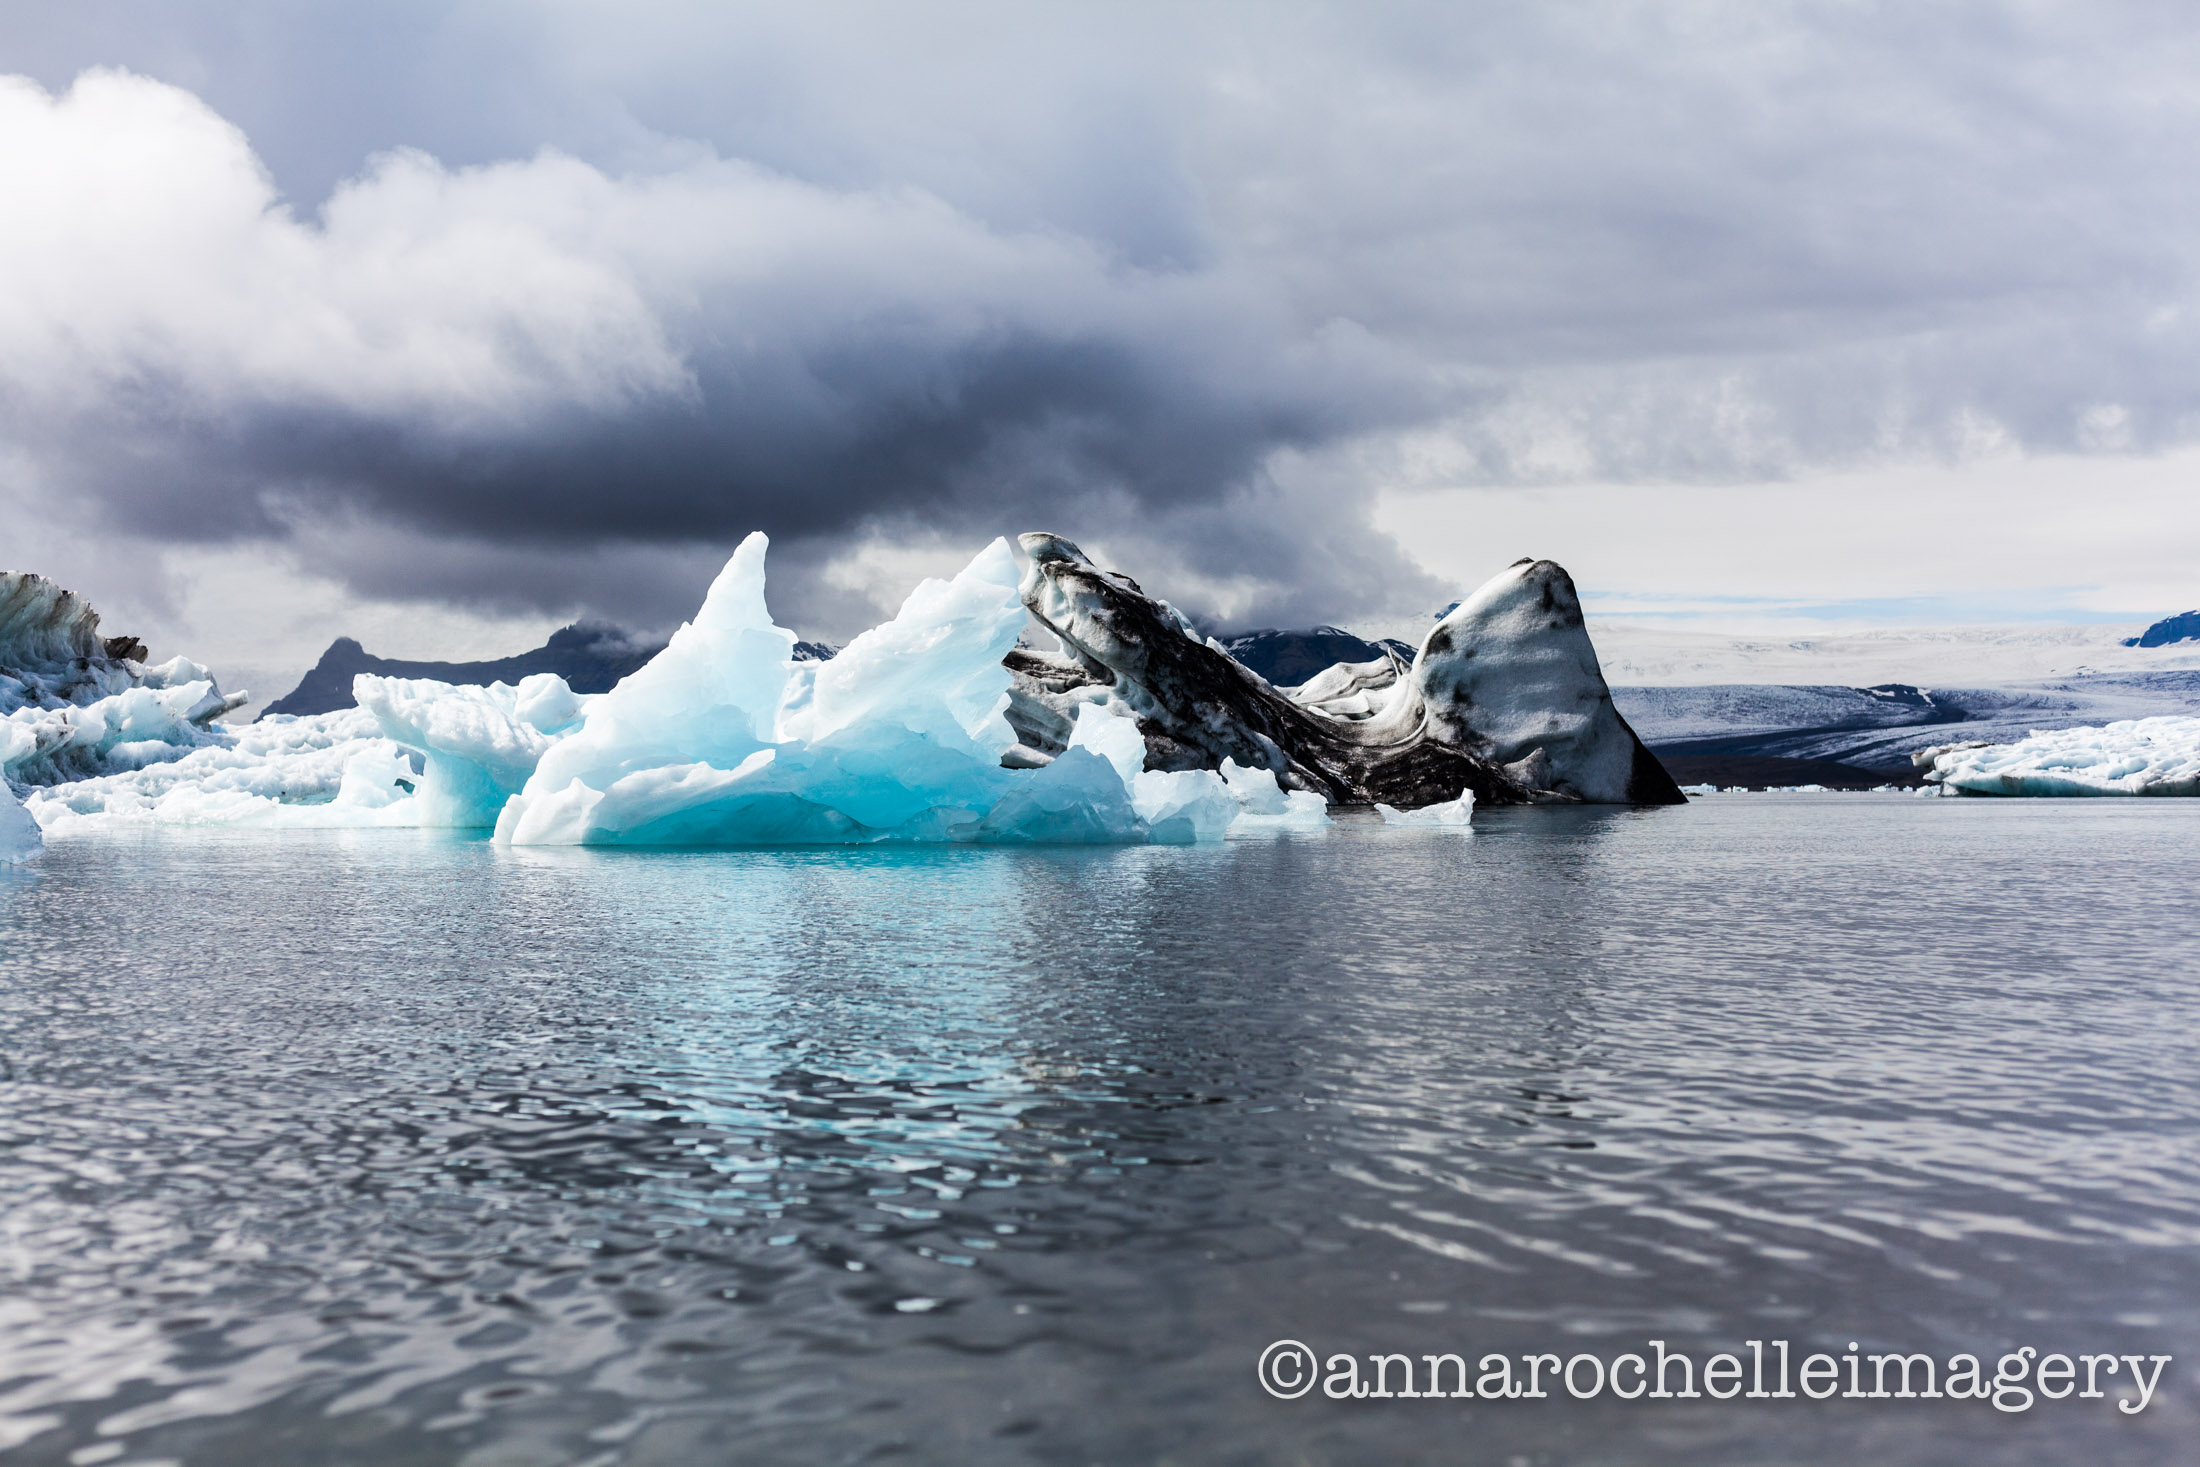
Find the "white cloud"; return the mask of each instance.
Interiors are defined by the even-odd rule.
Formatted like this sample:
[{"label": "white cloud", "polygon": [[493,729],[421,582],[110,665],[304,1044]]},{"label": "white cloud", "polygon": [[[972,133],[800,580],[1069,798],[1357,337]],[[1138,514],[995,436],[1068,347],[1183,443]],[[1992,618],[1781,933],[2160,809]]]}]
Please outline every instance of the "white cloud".
[{"label": "white cloud", "polygon": [[[45,520],[274,548],[365,598],[459,603],[494,616],[602,611],[645,622],[679,614],[691,569],[754,523],[776,531],[791,617],[836,635],[909,556],[1040,523],[1098,544],[1197,609],[1263,621],[1412,609],[1432,588],[1384,531],[1449,577],[1505,536],[1582,514],[1630,527],[1581,551],[1635,555],[1583,579],[1625,589],[1682,567],[1715,578],[1771,543],[1816,597],[1876,597],[1890,583],[2082,593],[2106,609],[2178,600],[2174,565],[2055,531],[2085,470],[2142,487],[2200,437],[2200,197],[2173,184],[2200,167],[2200,22],[2161,6],[1661,4],[1112,7],[393,3],[366,20],[257,0],[145,8],[89,0],[0,22],[9,61],[41,79],[0,84],[0,271],[0,494]],[[2200,509],[2141,487],[2155,545],[2188,546]],[[1922,494],[1934,524],[1975,530],[1934,552],[1894,507]],[[1887,534],[1810,527],[1834,494]]]}]

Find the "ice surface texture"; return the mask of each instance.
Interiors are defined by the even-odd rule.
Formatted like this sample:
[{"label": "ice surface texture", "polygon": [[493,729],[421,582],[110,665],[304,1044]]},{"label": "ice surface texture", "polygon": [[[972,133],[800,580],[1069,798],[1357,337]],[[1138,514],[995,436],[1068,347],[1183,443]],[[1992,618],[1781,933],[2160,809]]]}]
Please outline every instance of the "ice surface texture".
[{"label": "ice surface texture", "polygon": [[180,656],[153,668],[143,666],[144,650],[135,638],[101,639],[98,614],[79,597],[42,576],[0,571],[0,778],[13,792],[132,770],[182,757],[192,750],[223,741],[209,722],[245,701],[244,695],[224,695],[207,669]]},{"label": "ice surface texture", "polygon": [[4,783],[0,783],[0,864],[16,864],[29,860],[42,849],[43,839],[40,827]]},{"label": "ice surface texture", "polygon": [[2200,795],[2200,718],[2166,716],[2036,733],[2012,744],[1951,744],[1928,749],[1914,757],[1927,780],[1960,794],[2021,796]]}]

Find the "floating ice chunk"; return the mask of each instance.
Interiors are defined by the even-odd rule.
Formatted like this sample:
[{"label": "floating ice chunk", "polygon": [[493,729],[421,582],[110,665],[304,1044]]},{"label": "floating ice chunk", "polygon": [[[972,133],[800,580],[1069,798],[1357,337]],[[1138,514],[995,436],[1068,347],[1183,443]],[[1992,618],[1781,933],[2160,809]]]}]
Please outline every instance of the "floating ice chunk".
[{"label": "floating ice chunk", "polygon": [[1964,794],[2025,796],[2200,795],[2200,717],[2165,716],[2032,734],[2012,744],[1938,746],[1913,756],[1927,779],[1945,790]]},{"label": "floating ice chunk", "polygon": [[19,864],[37,855],[43,846],[43,837],[38,823],[16,798],[4,781],[0,781],[0,864]]},{"label": "floating ice chunk", "polygon": [[1323,828],[1332,824],[1321,796],[1310,792],[1282,790],[1273,772],[1264,768],[1244,768],[1232,759],[1224,758],[1220,773],[1241,810],[1232,826],[1233,830],[1306,830]]},{"label": "floating ice chunk", "polygon": [[331,803],[337,807],[363,809],[386,809],[412,796],[421,778],[404,750],[382,741],[372,741],[345,760],[338,792]]},{"label": "floating ice chunk", "polygon": [[[1599,803],[1677,803],[1677,786],[1614,707],[1571,577],[1554,562],[1523,559],[1491,579],[1451,610],[1426,636],[1410,675],[1425,701],[1429,726],[1442,732],[1447,742],[1485,751],[1491,761],[1547,786]],[[1385,713],[1421,716],[1410,700],[1393,701]]]},{"label": "floating ice chunk", "polygon": [[51,709],[94,702],[129,689],[141,680],[138,667],[126,657],[109,654],[107,641],[99,634],[99,615],[83,598],[32,572],[0,571],[0,713],[11,713],[23,708]]},{"label": "floating ice chunk", "polygon": [[1694,797],[1698,797],[1720,793],[1720,787],[1714,784],[1695,784],[1681,786],[1682,793]]},{"label": "floating ice chunk", "polygon": [[1407,811],[1378,803],[1377,810],[1385,824],[1406,827],[1456,829],[1465,829],[1470,826],[1474,799],[1472,790],[1463,790],[1456,800]]},{"label": "floating ice chunk", "polygon": [[1004,540],[995,540],[952,580],[923,582],[890,621],[859,636],[829,662],[793,662],[794,634],[772,625],[763,598],[765,537],[753,534],[733,556],[697,615],[650,664],[584,708],[578,730],[550,745],[496,821],[498,839],[517,844],[729,844],[896,841],[1087,842],[1189,841],[1217,838],[1238,806],[1215,776],[1148,776],[1142,769],[1146,747],[1135,723],[1097,708],[1081,714],[1069,748],[1042,769],[1001,767],[1017,740],[1007,721],[1009,674],[1002,662],[1026,623],[1016,564]]},{"label": "floating ice chunk", "polygon": [[1145,771],[1146,742],[1134,716],[1119,704],[1080,704],[1068,747],[1089,752],[1106,760],[1128,792],[1133,810],[1146,827],[1148,839],[1160,844],[1187,844],[1221,840],[1239,812],[1238,803],[1221,777],[1210,771]]},{"label": "floating ice chunk", "polygon": [[50,707],[26,705],[7,715],[8,734],[0,742],[0,757],[7,777],[19,783],[42,785],[106,774],[181,757],[192,749],[222,742],[223,735],[205,724],[233,705],[210,681],[194,680],[169,687],[148,683],[85,704]]},{"label": "floating ice chunk", "polygon": [[526,677],[517,688],[499,682],[482,687],[358,674],[353,681],[356,704],[373,715],[384,738],[422,755],[425,763],[415,820],[422,825],[458,828],[492,828],[507,800],[523,787],[555,740],[534,721],[541,719],[561,730],[582,714],[582,702],[554,673]]},{"label": "floating ice chunk", "polygon": [[1240,806],[1222,778],[1210,770],[1187,771],[1142,771],[1132,781],[1132,800],[1139,817],[1147,823],[1153,843],[1184,844],[1219,841],[1240,815]]},{"label": "floating ice chunk", "polygon": [[[415,823],[415,808],[398,782],[413,777],[410,763],[394,745],[379,737],[373,717],[361,708],[308,718],[272,717],[223,735],[172,760],[32,790],[25,804],[49,836],[114,824],[311,826]],[[353,763],[356,755],[379,752],[393,798],[379,805],[366,784],[375,765]],[[347,782],[354,789],[351,799],[339,803]]]},{"label": "floating ice chunk", "polygon": [[995,540],[951,581],[928,580],[911,593],[894,619],[859,636],[829,663],[793,663],[794,633],[772,625],[764,600],[764,535],[747,538],[711,589],[700,612],[652,662],[585,708],[579,730],[551,746],[497,822],[498,839],[523,844],[732,844],[895,840],[1142,841],[1150,836],[1114,763],[1089,749],[1040,770],[1003,770],[1000,759],[1017,741],[1005,718],[1009,674],[1001,664],[1024,624],[1016,564],[1004,540]]},{"label": "floating ice chunk", "polygon": [[1078,707],[1069,746],[1086,748],[1106,759],[1128,786],[1143,770],[1147,752],[1146,742],[1133,716],[1096,703],[1086,703]]},{"label": "floating ice chunk", "polygon": [[1138,813],[1124,779],[1109,761],[1091,750],[1073,745],[1043,768],[1014,774],[1009,790],[987,814],[976,832],[978,839],[1006,843],[1097,844],[1145,842],[1151,838],[1150,828]]}]

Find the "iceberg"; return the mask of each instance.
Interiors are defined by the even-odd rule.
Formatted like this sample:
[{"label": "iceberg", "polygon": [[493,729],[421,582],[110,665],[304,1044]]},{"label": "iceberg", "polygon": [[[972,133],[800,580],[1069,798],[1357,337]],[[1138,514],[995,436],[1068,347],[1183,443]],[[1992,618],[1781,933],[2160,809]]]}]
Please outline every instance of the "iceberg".
[{"label": "iceberg", "polygon": [[176,692],[193,683],[205,683],[198,700],[189,700],[189,721],[201,724],[248,701],[248,694],[222,695],[208,670],[182,657],[146,670],[147,649],[135,636],[101,637],[98,613],[82,598],[45,577],[26,572],[0,571],[0,715],[90,707],[140,688]]},{"label": "iceberg", "polygon": [[214,717],[235,705],[197,665],[179,658],[146,674],[137,685],[87,703],[48,707],[31,704],[17,707],[0,722],[0,767],[16,784],[43,785],[107,774],[179,758],[193,749],[221,742],[223,735],[207,727]]},{"label": "iceberg", "polygon": [[1473,798],[1472,791],[1464,791],[1456,801],[1404,811],[1385,804],[1378,804],[1376,808],[1383,821],[1389,825],[1416,828],[1462,830],[1470,827]]},{"label": "iceberg", "polygon": [[25,804],[49,836],[106,825],[252,825],[290,828],[414,824],[413,789],[418,773],[395,745],[380,737],[371,714],[357,708],[311,718],[273,717],[215,737],[172,758],[140,767],[30,789]]},{"label": "iceberg", "polygon": [[245,694],[225,695],[207,669],[181,656],[148,669],[145,647],[134,637],[101,638],[98,614],[79,596],[36,574],[0,571],[0,776],[13,792],[145,768],[224,741],[211,722],[247,701]]},{"label": "iceberg", "polygon": [[2159,716],[2098,726],[2034,732],[2027,738],[2008,744],[1966,743],[1935,746],[1912,756],[1926,780],[1947,794],[2014,796],[2200,796],[2200,717]]},{"label": "iceberg", "polygon": [[1683,803],[1685,798],[1613,706],[1569,576],[1551,561],[1522,561],[1500,574],[1433,627],[1407,668],[1389,650],[1367,663],[1338,665],[1308,680],[1294,696],[1272,686],[1127,576],[1103,570],[1061,535],[1034,533],[1020,537],[1031,564],[1020,589],[1027,609],[1059,645],[1059,653],[1019,646],[1008,654],[1013,680],[1009,720],[1023,742],[1012,758],[1038,765],[1062,751],[1081,705],[1097,703],[1128,711],[1146,738],[1148,768],[1167,770],[1263,769],[1286,787],[1333,803],[1419,807],[1455,801],[1464,790],[1489,803]]},{"label": "iceberg", "polygon": [[4,782],[0,782],[0,864],[17,864],[27,861],[39,853],[43,845],[42,829]]},{"label": "iceberg", "polygon": [[[0,720],[0,758],[12,799],[46,837],[114,824],[476,829],[507,845],[719,845],[888,842],[1203,843],[1235,833],[1325,830],[1330,802],[1376,804],[1394,826],[1463,827],[1475,804],[1660,798],[1640,776],[1641,746],[1611,705],[1562,569],[1526,561],[1446,616],[1408,665],[1389,646],[1370,662],[1338,665],[1296,690],[1278,690],[1125,576],[1099,570],[1057,535],[1025,535],[1028,568],[997,538],[952,579],[923,581],[890,619],[828,658],[773,621],[765,601],[766,536],[753,534],[734,552],[693,617],[652,657],[603,693],[581,694],[553,672],[482,686],[374,673],[354,675],[352,708],[228,727],[213,720],[237,705],[204,668],[181,658],[148,670],[135,639],[100,640],[91,608],[41,578],[14,575],[0,586],[9,704]],[[1021,645],[1035,619],[1060,652]]]},{"label": "iceberg", "polygon": [[551,746],[496,819],[496,839],[516,845],[727,844],[908,841],[1107,843],[1217,839],[1225,827],[1221,777],[1147,780],[1137,729],[1100,707],[1083,710],[1057,755],[1035,769],[1006,762],[1019,741],[1008,720],[1010,674],[1004,662],[1026,623],[1018,568],[1005,540],[996,539],[951,581],[927,580],[912,592],[894,619],[862,634],[828,662],[797,661],[795,634],[772,623],[764,598],[765,535],[752,533],[736,551],[695,616],[653,661],[584,708],[577,728]]},{"label": "iceberg", "polygon": [[1106,760],[1129,791],[1134,811],[1147,825],[1154,843],[1184,844],[1220,839],[1238,818],[1242,804],[1235,787],[1214,776],[1204,771],[1151,771],[1144,769],[1147,745],[1135,719],[1122,710],[1087,703],[1080,708],[1068,748],[1088,750]]},{"label": "iceberg", "polygon": [[125,690],[137,682],[131,662],[144,660],[144,650],[135,638],[101,638],[98,613],[80,597],[44,577],[26,572],[0,571],[0,712],[12,712],[24,706],[53,707],[93,701]]},{"label": "iceberg", "polygon": [[1316,830],[1333,823],[1327,813],[1327,802],[1317,794],[1302,790],[1283,790],[1274,772],[1262,767],[1242,768],[1233,759],[1225,758],[1220,773],[1237,807],[1237,826],[1249,830]]},{"label": "iceberg", "polygon": [[1429,631],[1414,665],[1413,677],[1426,720],[1446,741],[1474,750],[1530,785],[1560,790],[1589,803],[1683,803],[1686,798],[1614,706],[1571,577],[1553,561],[1521,559],[1476,590]]},{"label": "iceberg", "polygon": [[383,738],[395,747],[421,756],[422,772],[415,796],[419,803],[409,813],[417,825],[448,828],[493,828],[506,802],[524,786],[559,735],[578,727],[590,698],[576,694],[557,674],[525,676],[516,687],[498,682],[485,687],[361,674],[354,678],[355,704],[372,715]]},{"label": "iceberg", "polygon": [[30,789],[28,808],[47,832],[63,834],[101,824],[239,826],[295,829],[397,827],[488,829],[557,738],[577,727],[589,697],[575,694],[556,675],[540,674],[511,685],[472,686],[361,675],[356,679],[357,706],[313,716],[271,715],[239,730],[208,731],[200,742],[153,763]]}]

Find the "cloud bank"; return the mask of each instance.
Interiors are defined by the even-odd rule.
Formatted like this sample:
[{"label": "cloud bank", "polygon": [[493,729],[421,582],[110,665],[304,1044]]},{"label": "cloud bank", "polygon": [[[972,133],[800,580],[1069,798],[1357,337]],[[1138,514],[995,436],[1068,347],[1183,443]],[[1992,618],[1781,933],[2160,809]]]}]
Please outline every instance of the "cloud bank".
[{"label": "cloud bank", "polygon": [[1200,612],[1236,623],[1422,610],[1445,593],[1373,519],[1383,491],[1758,482],[1992,453],[2157,454],[2200,437],[2200,201],[2179,183],[2200,163],[2200,26],[2166,7],[1779,5],[1010,8],[392,5],[367,29],[284,5],[168,6],[157,17],[88,3],[0,31],[1,174],[0,489],[26,514],[160,540],[285,547],[365,595],[660,623],[682,612],[725,546],[753,527],[775,534],[775,602],[806,629],[841,634],[871,619],[862,567],[1043,524],[1115,553]]},{"label": "cloud bank", "polygon": [[[0,303],[0,383],[9,438],[40,465],[45,488],[151,534],[192,538],[311,535],[328,523],[543,549],[723,540],[760,527],[798,542],[903,520],[950,528],[1054,509],[1150,524],[1257,489],[1265,455],[1391,421],[1417,396],[1418,365],[1342,322],[1307,331],[1256,293],[1215,278],[1137,270],[1061,233],[994,231],[917,189],[831,190],[723,159],[623,180],[561,153],[455,171],[416,151],[383,154],[306,221],[284,205],[242,133],[180,89],[124,72],[89,72],[57,99],[18,79],[0,85],[0,186],[35,224],[0,241],[0,272],[40,284]],[[426,592],[368,531],[323,547],[369,588]]]}]

